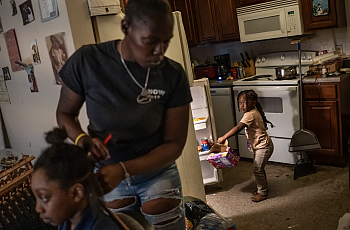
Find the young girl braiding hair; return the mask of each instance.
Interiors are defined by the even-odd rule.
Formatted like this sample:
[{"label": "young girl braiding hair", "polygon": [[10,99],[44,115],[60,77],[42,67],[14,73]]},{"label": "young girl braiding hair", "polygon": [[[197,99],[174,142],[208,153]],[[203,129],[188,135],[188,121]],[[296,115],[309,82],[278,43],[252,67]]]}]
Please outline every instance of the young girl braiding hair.
[{"label": "young girl braiding hair", "polygon": [[80,230],[115,230],[122,229],[113,216],[108,213],[98,197],[102,195],[101,190],[93,172],[93,163],[87,156],[83,149],[77,146],[63,142],[67,137],[66,131],[56,128],[54,130],[47,133],[46,141],[52,145],[43,152],[34,165],[34,171],[32,175],[31,187],[36,198],[36,204],[35,208],[44,222],[58,227],[59,230],[71,229]]},{"label": "young girl braiding hair", "polygon": [[228,138],[232,136],[236,135],[245,127],[245,132],[251,146],[251,148],[254,154],[254,167],[253,171],[257,184],[257,190],[253,192],[252,201],[257,202],[267,199],[267,180],[265,170],[265,166],[268,160],[271,156],[274,148],[273,143],[271,139],[268,135],[266,131],[268,122],[273,128],[272,123],[267,120],[264,112],[263,112],[261,104],[258,101],[258,97],[254,90],[246,90],[240,92],[238,96],[238,101],[239,109],[245,114],[241,120],[238,125],[234,127],[223,136],[218,138],[218,143],[222,143]]}]

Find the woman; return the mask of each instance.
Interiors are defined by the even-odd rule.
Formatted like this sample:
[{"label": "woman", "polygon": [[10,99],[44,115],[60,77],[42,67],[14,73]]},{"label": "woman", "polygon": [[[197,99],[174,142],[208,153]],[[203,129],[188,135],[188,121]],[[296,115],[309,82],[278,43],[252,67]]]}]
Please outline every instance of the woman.
[{"label": "woman", "polygon": [[[157,229],[185,229],[185,220],[182,200],[181,181],[174,161],[180,156],[186,140],[189,115],[189,105],[191,98],[188,81],[181,65],[165,57],[164,54],[173,35],[173,18],[169,4],[166,0],[129,0],[126,9],[126,16],[122,23],[122,30],[126,36],[123,40],[112,41],[100,44],[84,46],[72,55],[59,73],[63,83],[57,111],[57,119],[59,126],[66,129],[70,138],[78,145],[91,152],[91,156],[101,165],[98,172],[100,182],[104,188],[106,205],[110,208],[117,211],[126,210],[140,210],[149,222]],[[78,116],[84,102],[86,102],[87,112],[90,122],[88,129],[89,135],[84,133],[79,123]],[[110,133],[112,137],[106,146],[103,142]]]}]

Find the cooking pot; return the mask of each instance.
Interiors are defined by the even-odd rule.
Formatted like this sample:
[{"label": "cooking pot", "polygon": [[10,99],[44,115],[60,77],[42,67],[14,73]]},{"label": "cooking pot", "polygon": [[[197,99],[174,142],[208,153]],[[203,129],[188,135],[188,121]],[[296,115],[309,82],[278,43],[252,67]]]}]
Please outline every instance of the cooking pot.
[{"label": "cooking pot", "polygon": [[296,78],[297,72],[297,66],[285,66],[283,67],[275,68],[276,74],[277,79],[281,80],[290,79]]}]

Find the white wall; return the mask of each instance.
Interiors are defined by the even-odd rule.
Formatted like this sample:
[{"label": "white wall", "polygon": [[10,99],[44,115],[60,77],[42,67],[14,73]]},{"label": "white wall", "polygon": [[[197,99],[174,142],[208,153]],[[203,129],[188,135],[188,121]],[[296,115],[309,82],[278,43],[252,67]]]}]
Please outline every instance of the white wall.
[{"label": "white wall", "polygon": [[[35,74],[39,91],[38,93],[31,93],[29,87],[27,75],[25,71],[12,72],[6,45],[3,34],[0,35],[0,68],[9,66],[12,79],[6,82],[9,93],[11,104],[1,104],[1,108],[3,115],[5,124],[9,137],[11,148],[20,153],[38,156],[47,145],[44,138],[44,133],[57,126],[55,112],[59,96],[60,86],[54,84],[54,78],[50,60],[46,46],[45,37],[60,32],[65,32],[67,49],[69,56],[73,53],[79,44],[83,44],[81,40],[75,45],[73,40],[70,23],[65,1],[57,0],[59,12],[59,17],[47,22],[41,22],[38,0],[32,0],[33,9],[35,17],[35,21],[23,26],[21,14],[18,6],[26,0],[16,0],[18,14],[12,17],[12,9],[9,1],[2,1],[2,5],[0,5],[0,13],[3,27],[5,32],[12,28],[15,29],[22,61],[32,65],[31,56],[31,50],[29,46],[29,41],[36,39],[41,59],[41,64],[34,66]],[[76,13],[82,10],[87,11],[87,4],[85,0],[74,0],[75,4],[81,3],[80,6],[85,8],[79,8]],[[84,35],[89,41],[94,42],[93,35]],[[86,28],[79,33],[92,32]],[[83,118],[84,126],[86,126],[86,119]],[[87,27],[91,27],[91,22]],[[1,68],[0,74],[2,74]]]},{"label": "white wall", "polygon": [[[297,50],[297,45],[291,45],[291,39],[287,38],[280,39],[277,39],[244,43],[239,42],[241,41],[224,43],[199,47],[190,48],[191,59],[196,60],[200,63],[204,63],[207,58],[210,62],[215,63],[213,56],[221,54],[229,53],[231,58],[231,63],[241,61],[240,53],[248,52],[250,58],[254,58],[261,54],[273,52],[292,50]],[[317,31],[315,35],[311,36],[309,41],[301,44],[302,50],[309,50],[320,51],[324,50],[333,51],[335,50],[335,45],[343,44],[343,51],[350,56],[350,1],[346,1],[348,27],[322,30]]]}]

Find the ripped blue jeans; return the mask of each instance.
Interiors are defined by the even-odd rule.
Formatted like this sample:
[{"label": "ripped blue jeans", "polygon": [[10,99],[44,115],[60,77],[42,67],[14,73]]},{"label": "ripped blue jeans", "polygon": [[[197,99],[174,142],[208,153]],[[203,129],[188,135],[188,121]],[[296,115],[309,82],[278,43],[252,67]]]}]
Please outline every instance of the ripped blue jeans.
[{"label": "ripped blue jeans", "polygon": [[[123,181],[112,191],[104,196],[104,202],[110,202],[114,200],[126,198],[134,198],[135,200],[134,204],[118,209],[112,209],[113,212],[127,211],[140,212],[144,215],[147,221],[153,225],[155,230],[167,229],[168,230],[185,230],[185,220],[184,205],[182,199],[182,191],[180,177],[176,164],[175,163],[167,167],[148,174],[132,176]],[[142,212],[141,208],[144,203],[151,200],[160,198],[168,198],[181,199],[180,205],[171,210],[161,214],[155,215],[150,215]],[[173,222],[161,225],[156,224],[165,221],[170,220],[171,219],[175,219]]]}]

